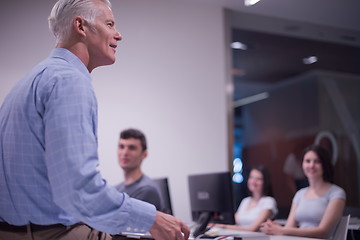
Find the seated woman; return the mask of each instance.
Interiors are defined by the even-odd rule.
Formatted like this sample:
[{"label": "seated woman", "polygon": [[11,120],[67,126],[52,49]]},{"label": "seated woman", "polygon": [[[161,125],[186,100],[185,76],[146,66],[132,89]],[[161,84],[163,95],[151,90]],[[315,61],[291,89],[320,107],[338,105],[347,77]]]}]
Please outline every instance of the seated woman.
[{"label": "seated woman", "polygon": [[235,218],[237,225],[231,225],[217,224],[214,226],[228,229],[248,231],[257,231],[262,223],[268,219],[274,217],[277,213],[277,207],[275,199],[271,197],[272,193],[270,178],[268,171],[263,167],[256,167],[251,169],[248,181],[247,186],[251,196],[247,197],[242,200],[238,209],[235,215]]},{"label": "seated woman", "polygon": [[261,226],[261,231],[267,234],[274,235],[288,235],[317,238],[327,238],[332,235],[336,225],[342,215],[345,204],[346,195],[343,189],[333,183],[333,170],[330,157],[327,151],[320,146],[313,145],[305,149],[303,156],[302,166],[305,174],[308,179],[309,186],[298,191],[294,196],[290,212],[285,226],[281,226],[272,221],[268,221]]}]

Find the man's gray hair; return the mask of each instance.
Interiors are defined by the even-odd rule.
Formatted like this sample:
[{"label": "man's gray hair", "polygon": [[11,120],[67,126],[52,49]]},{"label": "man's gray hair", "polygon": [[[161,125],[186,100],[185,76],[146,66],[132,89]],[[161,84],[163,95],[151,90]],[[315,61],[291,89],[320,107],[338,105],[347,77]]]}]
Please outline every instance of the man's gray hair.
[{"label": "man's gray hair", "polygon": [[48,19],[50,29],[55,36],[57,43],[65,41],[70,37],[72,26],[72,22],[75,16],[80,16],[91,25],[93,24],[96,17],[99,13],[99,8],[95,3],[99,1],[106,3],[111,9],[111,4],[109,0],[59,0],[54,6],[52,10]]}]

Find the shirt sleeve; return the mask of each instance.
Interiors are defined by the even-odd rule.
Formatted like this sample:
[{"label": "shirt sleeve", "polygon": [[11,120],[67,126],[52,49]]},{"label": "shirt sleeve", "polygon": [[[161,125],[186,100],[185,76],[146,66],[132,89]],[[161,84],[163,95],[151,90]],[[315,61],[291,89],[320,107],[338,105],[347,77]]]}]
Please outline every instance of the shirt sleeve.
[{"label": "shirt sleeve", "polygon": [[245,198],[241,201],[239,206],[237,210],[237,213],[241,213],[243,209],[247,207],[250,200],[250,197],[247,197]]},{"label": "shirt sleeve", "polygon": [[273,217],[277,214],[278,210],[277,208],[277,204],[274,198],[272,197],[264,197],[261,204],[261,209],[264,210],[271,210],[272,214],[272,218]]},{"label": "shirt sleeve", "polygon": [[97,135],[97,102],[90,81],[74,71],[62,71],[60,75],[44,76],[51,79],[52,89],[43,100],[45,107],[44,115],[45,135],[45,158],[49,181],[51,186],[54,202],[69,214],[98,230],[110,233],[116,233],[129,230],[143,232],[147,232],[153,223],[156,213],[154,206],[128,197],[127,195],[119,192],[105,181],[98,170]]},{"label": "shirt sleeve", "polygon": [[342,199],[346,200],[346,195],[345,191],[341,188],[335,185],[334,186],[333,184],[331,192],[330,190],[329,193],[329,199],[330,201],[334,199]]},{"label": "shirt sleeve", "polygon": [[298,190],[295,195],[292,201],[293,204],[297,204],[298,205],[303,195],[307,188],[303,188],[303,189]]}]

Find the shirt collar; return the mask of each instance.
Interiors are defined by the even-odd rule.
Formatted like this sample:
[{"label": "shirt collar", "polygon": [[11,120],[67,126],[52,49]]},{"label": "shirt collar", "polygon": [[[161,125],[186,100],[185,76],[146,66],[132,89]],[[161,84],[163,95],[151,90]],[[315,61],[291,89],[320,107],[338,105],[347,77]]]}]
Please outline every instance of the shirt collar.
[{"label": "shirt collar", "polygon": [[49,56],[55,58],[59,58],[63,59],[75,67],[82,73],[90,79],[91,79],[91,76],[87,68],[81,60],[74,54],[70,51],[64,48],[54,48]]}]

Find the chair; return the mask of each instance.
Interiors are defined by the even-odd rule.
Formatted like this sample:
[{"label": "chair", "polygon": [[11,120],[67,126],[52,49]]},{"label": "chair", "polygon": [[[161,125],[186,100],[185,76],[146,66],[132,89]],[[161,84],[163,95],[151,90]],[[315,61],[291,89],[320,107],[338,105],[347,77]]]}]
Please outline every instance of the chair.
[{"label": "chair", "polygon": [[350,215],[346,215],[348,216],[343,216],[340,220],[334,233],[332,239],[335,240],[346,240],[347,238],[348,227],[350,218]]},{"label": "chair", "polygon": [[171,200],[170,195],[168,180],[167,178],[155,178],[157,179],[152,179],[158,184],[162,199],[163,208],[161,211],[168,214],[173,215]]}]

